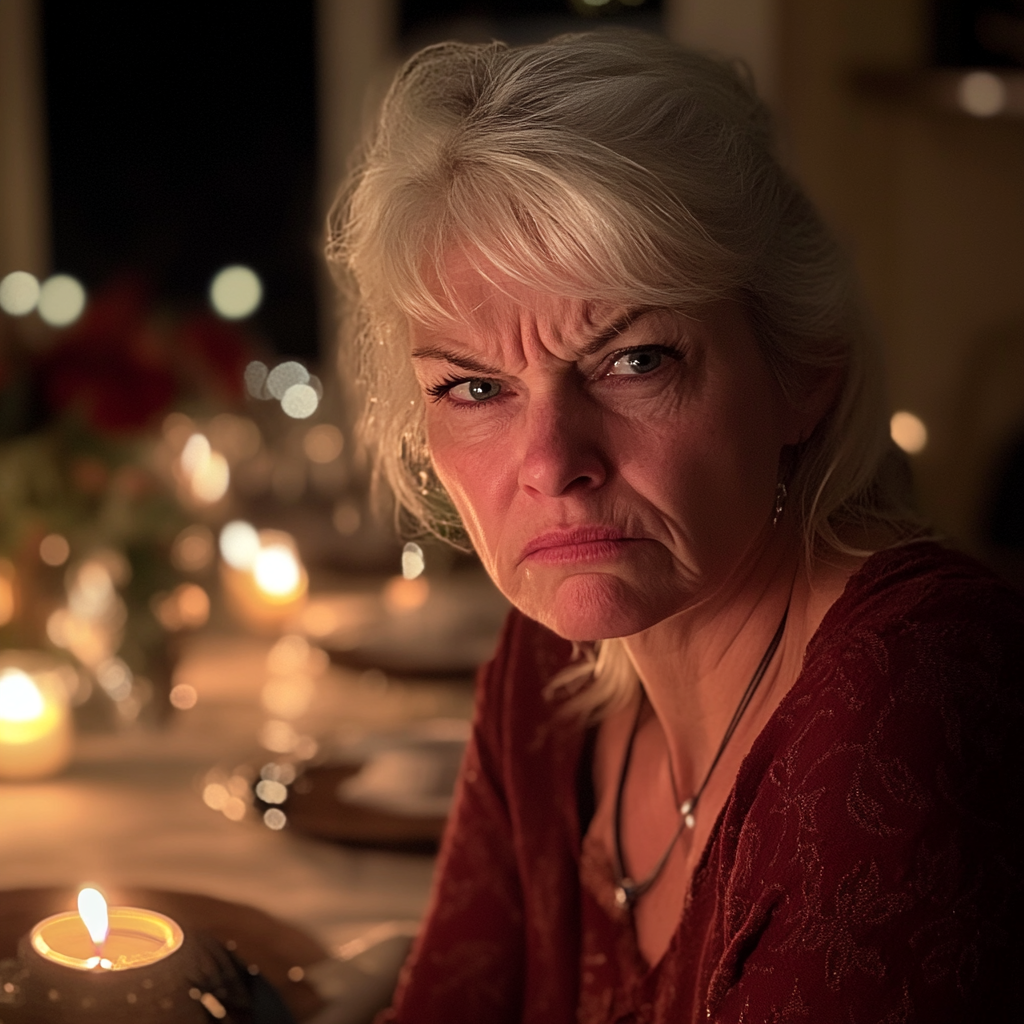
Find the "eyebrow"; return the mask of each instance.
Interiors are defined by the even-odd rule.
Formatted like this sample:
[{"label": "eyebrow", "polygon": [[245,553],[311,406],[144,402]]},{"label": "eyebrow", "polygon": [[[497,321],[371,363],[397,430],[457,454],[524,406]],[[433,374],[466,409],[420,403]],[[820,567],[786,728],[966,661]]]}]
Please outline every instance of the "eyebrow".
[{"label": "eyebrow", "polygon": [[[628,311],[604,328],[579,351],[582,356],[591,356],[603,349],[607,344],[646,316],[657,311],[653,306]],[[488,375],[497,375],[501,373],[500,369],[480,362],[469,355],[436,346],[424,346],[414,349],[411,354],[413,359],[431,359],[445,361],[468,371]]]}]

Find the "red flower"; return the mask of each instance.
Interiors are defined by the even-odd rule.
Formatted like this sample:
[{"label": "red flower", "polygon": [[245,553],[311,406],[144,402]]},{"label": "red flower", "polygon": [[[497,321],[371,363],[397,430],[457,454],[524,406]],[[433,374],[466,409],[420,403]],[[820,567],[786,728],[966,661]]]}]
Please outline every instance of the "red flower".
[{"label": "red flower", "polygon": [[198,379],[210,385],[217,397],[235,402],[244,398],[244,369],[253,356],[253,347],[248,335],[236,326],[207,314],[197,314],[185,321],[180,330],[178,338],[182,352],[196,368]]},{"label": "red flower", "polygon": [[172,405],[178,385],[158,333],[146,322],[146,292],[139,282],[125,279],[93,297],[80,321],[62,335],[54,348],[43,360],[40,368],[47,401],[53,411],[77,410],[97,430],[110,433],[134,432],[149,425]]}]

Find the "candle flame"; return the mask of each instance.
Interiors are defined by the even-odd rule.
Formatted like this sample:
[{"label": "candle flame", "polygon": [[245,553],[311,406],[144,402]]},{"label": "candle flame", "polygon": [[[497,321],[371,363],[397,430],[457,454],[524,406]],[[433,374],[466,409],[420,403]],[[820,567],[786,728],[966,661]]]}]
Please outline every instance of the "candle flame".
[{"label": "candle flame", "polygon": [[44,712],[44,700],[40,691],[35,682],[25,673],[16,669],[6,669],[0,676],[0,718],[12,722],[28,721],[39,717]]},{"label": "candle flame", "polygon": [[297,590],[300,586],[301,572],[296,556],[283,544],[273,544],[260,550],[255,561],[253,572],[258,587],[265,593],[274,597],[284,597]]},{"label": "candle flame", "polygon": [[102,894],[94,888],[83,888],[78,895],[78,911],[94,943],[98,948],[102,947],[106,940],[109,928],[107,903]]}]

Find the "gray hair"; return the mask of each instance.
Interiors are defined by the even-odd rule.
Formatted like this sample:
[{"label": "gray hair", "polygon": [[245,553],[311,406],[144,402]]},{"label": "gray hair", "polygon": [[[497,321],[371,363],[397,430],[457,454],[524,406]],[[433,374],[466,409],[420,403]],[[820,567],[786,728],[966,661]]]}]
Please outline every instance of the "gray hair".
[{"label": "gray hair", "polygon": [[[786,393],[795,399],[822,370],[840,370],[843,383],[833,407],[796,453],[789,474],[787,512],[800,518],[808,561],[818,552],[854,550],[844,538],[850,528],[885,524],[899,537],[918,531],[897,449],[890,442],[880,353],[865,325],[849,265],[807,198],[775,157],[770,117],[741,68],[639,32],[568,34],[535,46],[439,44],[414,55],[399,72],[385,100],[375,132],[332,214],[328,254],[350,292],[348,338],[366,399],[361,432],[375,453],[377,470],[404,509],[428,530],[454,539],[459,519],[432,472],[424,427],[424,405],[406,352],[408,322],[435,323],[469,315],[445,280],[444,263],[457,250],[487,275],[497,271],[523,284],[561,296],[691,312],[718,298],[739,298],[746,308],[765,358]],[[589,654],[599,662],[587,704],[619,703],[628,673],[607,643]]]}]

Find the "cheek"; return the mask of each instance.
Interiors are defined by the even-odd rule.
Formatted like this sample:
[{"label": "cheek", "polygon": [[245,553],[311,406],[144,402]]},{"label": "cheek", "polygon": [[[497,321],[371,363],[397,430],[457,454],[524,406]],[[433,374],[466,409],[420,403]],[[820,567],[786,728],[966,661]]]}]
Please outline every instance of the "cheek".
[{"label": "cheek", "polygon": [[479,555],[488,565],[491,561],[509,501],[508,458],[502,456],[500,444],[467,443],[460,433],[445,426],[431,425],[428,419],[427,435],[433,465],[438,478],[454,503]]},{"label": "cheek", "polygon": [[672,523],[674,532],[691,548],[690,554],[701,564],[750,539],[751,533],[760,530],[769,515],[777,479],[780,445],[771,416],[766,415],[764,399],[758,401],[752,400],[724,403],[687,412],[657,427],[649,423],[617,445],[622,476],[629,488],[652,501]]}]

